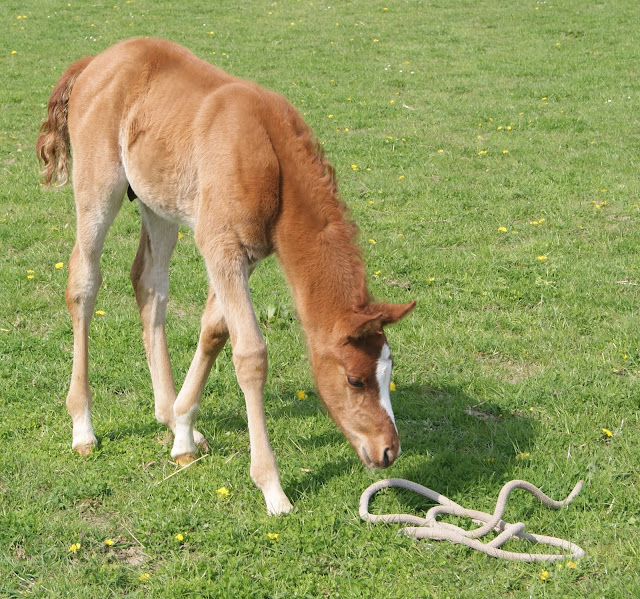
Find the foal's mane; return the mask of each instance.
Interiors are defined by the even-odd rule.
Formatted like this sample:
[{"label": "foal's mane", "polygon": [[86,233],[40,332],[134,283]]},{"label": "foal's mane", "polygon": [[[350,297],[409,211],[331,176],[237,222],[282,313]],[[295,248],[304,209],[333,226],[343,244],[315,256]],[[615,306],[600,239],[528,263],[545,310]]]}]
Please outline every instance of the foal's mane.
[{"label": "foal's mane", "polygon": [[[365,280],[365,269],[361,250],[357,242],[358,228],[351,218],[349,209],[339,195],[335,168],[326,157],[323,146],[295,108],[289,104],[284,115],[289,131],[293,130],[293,134],[285,145],[295,172],[296,188],[300,209],[310,216],[314,224],[316,247],[313,253],[313,273],[320,296],[329,291],[333,296],[333,300],[345,307],[360,310],[366,307],[370,299]],[[299,248],[309,247],[310,239],[302,239],[302,219],[300,218],[297,234]],[[311,273],[305,275],[310,278]]]}]

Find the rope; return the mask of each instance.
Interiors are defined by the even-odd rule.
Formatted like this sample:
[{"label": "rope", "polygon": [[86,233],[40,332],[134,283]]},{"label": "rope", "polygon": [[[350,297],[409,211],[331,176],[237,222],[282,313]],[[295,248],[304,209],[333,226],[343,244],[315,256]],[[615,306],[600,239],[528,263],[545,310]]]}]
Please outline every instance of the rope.
[{"label": "rope", "polygon": [[[581,490],[583,482],[578,482],[567,498],[562,501],[554,501],[531,483],[520,480],[514,480],[504,485],[499,494],[493,514],[463,508],[446,497],[419,484],[403,479],[385,479],[373,484],[366,489],[361,496],[359,512],[362,519],[368,522],[402,523],[413,525],[398,531],[415,539],[447,540],[457,544],[462,544],[497,558],[528,562],[545,562],[569,558],[578,559],[584,556],[585,552],[578,546],[568,541],[558,538],[525,532],[525,527],[523,523],[510,524],[502,520],[508,498],[512,490],[518,488],[527,490],[544,504],[554,509],[558,509],[570,503]],[[440,504],[433,507],[427,512],[425,518],[404,514],[373,515],[369,511],[369,504],[373,496],[382,489],[389,487],[399,487],[418,493]],[[513,552],[500,549],[502,545],[512,538],[558,547],[571,554],[546,554]],[[436,521],[439,514],[468,517],[481,526],[473,530],[468,531],[452,524]],[[491,542],[483,543],[479,538],[494,530],[499,533]]]}]

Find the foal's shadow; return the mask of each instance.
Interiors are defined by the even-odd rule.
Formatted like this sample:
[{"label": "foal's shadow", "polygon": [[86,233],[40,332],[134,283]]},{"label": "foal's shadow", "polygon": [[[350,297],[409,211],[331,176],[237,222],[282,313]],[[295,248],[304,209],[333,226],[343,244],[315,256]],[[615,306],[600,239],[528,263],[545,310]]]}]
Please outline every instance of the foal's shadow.
[{"label": "foal's shadow", "polygon": [[[516,455],[526,455],[535,440],[539,423],[525,413],[505,411],[499,404],[470,396],[458,387],[442,387],[436,388],[420,385],[410,385],[393,394],[394,408],[403,454],[388,470],[368,471],[371,482],[384,478],[406,478],[447,495],[464,494],[465,490],[492,479],[503,480],[512,471]],[[312,487],[321,486],[359,463],[355,452],[339,452],[343,457],[329,462],[303,478],[297,477],[284,490],[294,502]],[[403,492],[403,501],[409,509],[420,511],[431,506],[429,500],[418,495]],[[324,434],[322,439],[313,438],[310,442],[315,445],[321,441],[335,445],[345,442],[336,427],[334,434]],[[288,418],[305,417],[300,408],[294,404],[282,408]]]}]

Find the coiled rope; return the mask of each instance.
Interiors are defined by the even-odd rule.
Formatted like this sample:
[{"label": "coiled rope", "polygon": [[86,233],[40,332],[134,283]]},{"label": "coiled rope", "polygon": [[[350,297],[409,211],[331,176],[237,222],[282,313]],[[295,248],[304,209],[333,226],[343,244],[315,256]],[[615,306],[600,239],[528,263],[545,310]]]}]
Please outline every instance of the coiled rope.
[{"label": "coiled rope", "polygon": [[[524,523],[510,524],[502,520],[508,498],[512,490],[519,488],[529,491],[545,505],[554,509],[558,509],[570,503],[581,490],[583,482],[578,482],[567,498],[562,501],[554,501],[532,484],[521,480],[514,480],[504,485],[499,494],[493,514],[463,508],[446,497],[419,484],[403,479],[385,479],[371,485],[361,495],[359,512],[362,519],[368,522],[402,523],[413,525],[398,531],[415,539],[447,540],[457,544],[462,544],[497,558],[528,562],[546,562],[570,558],[579,559],[586,553],[578,546],[568,541],[553,537],[526,532]],[[429,509],[424,518],[405,514],[374,515],[369,512],[369,504],[373,496],[382,488],[399,487],[418,493],[440,504]],[[499,548],[511,538],[526,540],[532,542],[560,548],[569,554],[546,554],[505,551]],[[441,514],[467,517],[482,525],[475,529],[468,531],[450,523],[438,522],[436,518]],[[493,531],[500,533],[491,541],[485,544],[478,539]]]}]

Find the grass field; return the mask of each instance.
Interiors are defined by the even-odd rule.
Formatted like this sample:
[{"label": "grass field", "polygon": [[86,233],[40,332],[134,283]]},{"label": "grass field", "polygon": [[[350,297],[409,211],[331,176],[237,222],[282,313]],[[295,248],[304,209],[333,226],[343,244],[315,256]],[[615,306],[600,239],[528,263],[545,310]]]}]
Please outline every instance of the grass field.
[{"label": "grass field", "polygon": [[[4,0],[0,5],[0,442],[0,597],[25,597],[608,597],[640,597],[640,421],[639,100],[638,0],[476,1],[220,1],[114,0],[103,5],[75,0]],[[86,459],[71,452],[71,425],[64,404],[71,367],[72,335],[64,300],[67,261],[74,241],[75,220],[71,188],[42,190],[33,148],[51,87],[70,61],[135,35],[163,36],[183,44],[208,61],[284,94],[306,117],[338,171],[341,193],[359,226],[373,294],[388,301],[419,300],[415,313],[388,331],[395,362],[393,402],[404,454],[388,472],[367,471],[319,404],[293,302],[276,260],[266,259],[252,279],[253,296],[271,358],[265,408],[284,488],[296,508],[285,518],[268,518],[262,497],[249,478],[246,418],[227,347],[216,363],[204,397],[198,426],[211,443],[212,453],[178,475],[170,457],[171,437],[154,419],[152,393],[128,271],[139,241],[137,206],[126,202],[107,239],[102,263],[104,280],[91,333],[91,374],[98,449]],[[491,510],[501,485],[514,478],[528,479],[554,498],[563,498],[580,478],[586,484],[574,504],[556,513],[523,493],[514,494],[505,519],[526,522],[531,531],[570,539],[586,550],[585,559],[548,565],[501,562],[445,543],[416,542],[397,534],[397,526],[370,526],[358,519],[358,496],[370,483],[388,475],[415,480],[470,508]],[[208,286],[191,232],[185,229],[172,261],[168,332],[176,380],[181,382],[194,351]],[[391,490],[375,499],[374,510],[422,514],[430,503]]]}]

